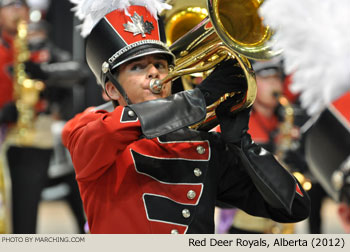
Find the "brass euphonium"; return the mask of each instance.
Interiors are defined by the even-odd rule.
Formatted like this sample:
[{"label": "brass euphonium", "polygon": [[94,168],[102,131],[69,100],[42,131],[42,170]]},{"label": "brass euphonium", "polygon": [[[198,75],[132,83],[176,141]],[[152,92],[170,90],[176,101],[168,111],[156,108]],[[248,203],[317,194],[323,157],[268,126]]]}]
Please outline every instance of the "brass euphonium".
[{"label": "brass euphonium", "polygon": [[[161,80],[154,79],[150,82],[150,89],[155,93],[159,93],[164,84],[181,76],[210,70],[222,61],[231,58],[235,58],[242,69],[247,83],[246,87],[242,87],[242,92],[227,94],[213,104],[207,107],[207,118],[201,123],[193,128],[207,129],[206,124],[215,118],[215,108],[223,101],[229,97],[236,96],[237,100],[231,111],[239,110],[251,106],[255,100],[256,94],[256,86],[255,75],[248,58],[258,60],[264,60],[269,59],[279,54],[281,52],[272,51],[270,43],[266,43],[272,40],[272,31],[268,26],[264,26],[262,19],[258,16],[258,8],[262,4],[263,0],[205,0],[208,12],[208,16],[192,29],[173,43],[169,49],[175,54],[176,58],[175,66],[170,69],[168,76]],[[181,15],[186,18],[189,16]]]},{"label": "brass euphonium", "polygon": [[[186,0],[170,0],[169,3],[172,7],[171,9],[163,12],[162,15],[165,21],[165,31],[167,43],[170,46],[177,40],[192,29],[208,16],[208,12],[207,10],[205,1],[201,0],[195,0],[190,2]],[[181,78],[182,86],[184,90],[188,90],[193,89],[195,85],[199,84],[202,80],[204,78],[208,75],[209,70],[208,72],[195,73],[188,75],[182,75]]]},{"label": "brass euphonium", "polygon": [[162,16],[164,18],[165,26],[165,31],[167,42],[169,46],[171,45],[196,26],[204,19],[208,16],[208,12],[206,6],[205,0],[194,0],[190,1],[186,0],[171,0],[167,2],[173,7],[169,10],[163,11]]}]

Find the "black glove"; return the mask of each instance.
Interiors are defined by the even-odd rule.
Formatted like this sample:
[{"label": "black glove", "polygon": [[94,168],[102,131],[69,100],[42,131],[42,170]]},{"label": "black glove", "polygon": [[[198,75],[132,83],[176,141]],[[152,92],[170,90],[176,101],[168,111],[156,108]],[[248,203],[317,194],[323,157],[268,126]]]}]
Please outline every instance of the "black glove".
[{"label": "black glove", "polygon": [[222,96],[226,93],[237,91],[242,91],[246,90],[247,86],[245,76],[242,69],[236,60],[231,59],[220,63],[215,69],[208,77],[203,80],[201,84],[197,86],[201,91],[205,98],[206,106],[210,105],[216,101]]},{"label": "black glove", "polygon": [[14,102],[10,102],[6,104],[5,104],[1,110],[0,111],[0,123],[13,123],[17,121],[18,117],[18,113],[17,108]]},{"label": "black glove", "polygon": [[240,145],[241,139],[244,134],[247,134],[250,115],[251,107],[242,110],[235,113],[230,112],[232,102],[230,98],[224,102],[219,105],[216,109],[216,114],[219,121],[222,134],[223,138],[227,143],[231,143],[235,144]]},{"label": "black glove", "polygon": [[35,79],[43,80],[47,80],[49,76],[48,77],[48,73],[47,73],[41,68],[40,64],[32,62],[33,61],[26,61],[25,64],[25,71],[28,75],[30,78]]}]

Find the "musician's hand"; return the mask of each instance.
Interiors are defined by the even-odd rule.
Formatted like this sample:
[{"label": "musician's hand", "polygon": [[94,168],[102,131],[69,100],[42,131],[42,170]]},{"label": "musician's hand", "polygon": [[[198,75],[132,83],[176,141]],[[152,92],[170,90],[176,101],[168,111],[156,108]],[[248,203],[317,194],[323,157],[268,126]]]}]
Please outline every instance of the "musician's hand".
[{"label": "musician's hand", "polygon": [[197,86],[201,91],[205,98],[206,104],[208,106],[212,104],[216,101],[222,96],[226,93],[230,93],[236,91],[242,91],[242,88],[246,87],[246,82],[244,74],[241,68],[236,60],[231,59],[220,63],[215,69],[208,77],[203,80],[201,84]]},{"label": "musician's hand", "polygon": [[17,121],[18,117],[18,113],[17,108],[14,102],[10,102],[6,104],[5,104],[1,110],[0,111],[0,123],[13,123]]},{"label": "musician's hand", "polygon": [[251,108],[246,108],[241,111],[234,113],[230,112],[232,102],[229,99],[218,106],[216,110],[216,114],[219,121],[222,134],[224,140],[228,143],[232,143],[240,145],[241,140],[243,135],[247,134]]}]

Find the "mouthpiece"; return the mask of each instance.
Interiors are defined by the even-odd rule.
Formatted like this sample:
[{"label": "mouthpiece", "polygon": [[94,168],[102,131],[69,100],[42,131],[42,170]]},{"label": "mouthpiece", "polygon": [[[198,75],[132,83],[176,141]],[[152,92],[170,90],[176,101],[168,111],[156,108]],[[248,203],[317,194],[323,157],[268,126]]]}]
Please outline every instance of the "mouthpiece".
[{"label": "mouthpiece", "polygon": [[158,79],[152,79],[150,82],[150,90],[155,94],[161,93],[160,92],[162,88],[162,82]]}]

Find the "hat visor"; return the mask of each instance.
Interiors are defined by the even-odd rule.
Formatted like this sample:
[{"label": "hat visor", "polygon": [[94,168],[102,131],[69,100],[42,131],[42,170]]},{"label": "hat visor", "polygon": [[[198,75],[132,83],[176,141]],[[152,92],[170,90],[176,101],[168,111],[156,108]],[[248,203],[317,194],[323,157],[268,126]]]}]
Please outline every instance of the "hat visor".
[{"label": "hat visor", "polygon": [[123,55],[121,55],[119,59],[112,65],[111,70],[115,69],[119,66],[131,60],[145,56],[155,54],[161,54],[165,56],[169,64],[169,65],[173,65],[175,61],[175,55],[168,50],[164,48],[144,47],[137,47],[139,48],[134,48],[134,50],[130,50],[127,54]]},{"label": "hat visor", "polygon": [[0,2],[0,8],[9,6],[17,4],[15,5],[22,5],[27,6],[27,3],[25,1],[21,0],[4,0]]},{"label": "hat visor", "polygon": [[269,68],[271,69],[262,69],[258,71],[255,71],[256,75],[263,77],[267,77],[276,75],[280,76],[282,73],[283,72],[279,69],[273,68]]}]

